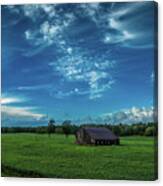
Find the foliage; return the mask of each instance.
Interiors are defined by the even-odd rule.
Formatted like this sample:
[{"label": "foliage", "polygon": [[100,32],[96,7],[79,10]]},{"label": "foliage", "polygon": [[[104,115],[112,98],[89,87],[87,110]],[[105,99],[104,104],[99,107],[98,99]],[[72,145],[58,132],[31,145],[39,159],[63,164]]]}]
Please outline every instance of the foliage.
[{"label": "foliage", "polygon": [[156,134],[156,130],[154,126],[150,126],[146,128],[145,132],[145,136],[155,136]]},{"label": "foliage", "polygon": [[63,133],[64,133],[67,138],[70,133],[71,135],[71,121],[69,120],[65,120],[62,125]]},{"label": "foliage", "polygon": [[47,127],[41,126],[36,128],[36,133],[38,133],[42,134],[47,133],[48,129],[47,131]]},{"label": "foliage", "polygon": [[52,135],[50,134],[55,133],[55,127],[54,123],[55,125],[55,120],[51,119],[49,121],[47,130],[49,135]]},{"label": "foliage", "polygon": [[113,125],[109,124],[83,124],[79,126],[77,125],[71,124],[71,121],[69,120],[64,121],[62,125],[55,125],[54,126],[55,122],[53,119],[52,121],[48,122],[53,125],[48,126],[30,127],[2,127],[1,130],[2,133],[16,133],[14,132],[20,133],[24,132],[35,133],[50,133],[50,134],[55,132],[55,133],[68,135],[71,134],[75,134],[79,127],[86,126],[101,127],[105,127],[113,131],[116,135],[121,136],[142,135],[140,136],[156,136],[157,134],[157,123],[146,123],[148,124],[140,123],[130,125],[124,124]]}]

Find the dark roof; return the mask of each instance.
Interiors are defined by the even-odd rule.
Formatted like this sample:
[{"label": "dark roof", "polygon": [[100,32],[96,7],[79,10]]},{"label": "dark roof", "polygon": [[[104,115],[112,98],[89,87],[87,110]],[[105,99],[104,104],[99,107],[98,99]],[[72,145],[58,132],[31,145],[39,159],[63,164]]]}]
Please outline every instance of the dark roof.
[{"label": "dark roof", "polygon": [[106,128],[102,127],[96,127],[98,128],[94,127],[85,127],[83,128],[87,133],[87,134],[91,136],[91,138],[101,140],[99,139],[108,140],[115,140],[119,138],[113,133],[113,132]]}]

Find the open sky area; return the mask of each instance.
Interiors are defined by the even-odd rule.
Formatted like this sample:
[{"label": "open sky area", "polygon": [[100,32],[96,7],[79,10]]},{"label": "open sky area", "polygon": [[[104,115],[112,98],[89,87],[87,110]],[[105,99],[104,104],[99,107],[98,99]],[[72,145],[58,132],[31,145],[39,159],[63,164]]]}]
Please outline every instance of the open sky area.
[{"label": "open sky area", "polygon": [[154,87],[154,50],[156,46],[154,46],[154,10],[155,4],[152,2],[110,3],[68,4],[2,5],[2,84],[2,126],[11,125],[9,126],[40,125],[47,123],[48,118],[53,118],[59,123],[66,119],[70,119],[74,123],[78,124],[83,123],[120,123],[146,122],[153,121]]}]

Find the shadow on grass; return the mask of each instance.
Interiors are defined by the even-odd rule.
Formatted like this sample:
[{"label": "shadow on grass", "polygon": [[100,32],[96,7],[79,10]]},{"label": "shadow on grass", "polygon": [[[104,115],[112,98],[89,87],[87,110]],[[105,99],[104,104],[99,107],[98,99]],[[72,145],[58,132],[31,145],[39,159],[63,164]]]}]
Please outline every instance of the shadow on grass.
[{"label": "shadow on grass", "polygon": [[2,178],[3,177],[19,177],[34,178],[45,178],[48,177],[38,172],[33,171],[29,170],[25,170],[17,168],[2,164],[1,167]]}]

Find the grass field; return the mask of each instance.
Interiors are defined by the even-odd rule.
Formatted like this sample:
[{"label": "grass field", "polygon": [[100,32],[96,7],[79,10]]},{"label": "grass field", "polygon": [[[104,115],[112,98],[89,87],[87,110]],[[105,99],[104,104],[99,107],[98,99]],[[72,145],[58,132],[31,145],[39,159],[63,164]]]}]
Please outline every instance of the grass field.
[{"label": "grass field", "polygon": [[2,176],[12,176],[35,177],[45,177],[64,178],[107,179],[119,179],[142,180],[152,180],[156,179],[154,152],[154,139],[149,137],[121,137],[121,146],[82,146],[75,144],[75,139],[73,135],[66,138],[62,135],[53,135],[49,137],[45,134],[2,134],[1,142],[2,144]]}]

